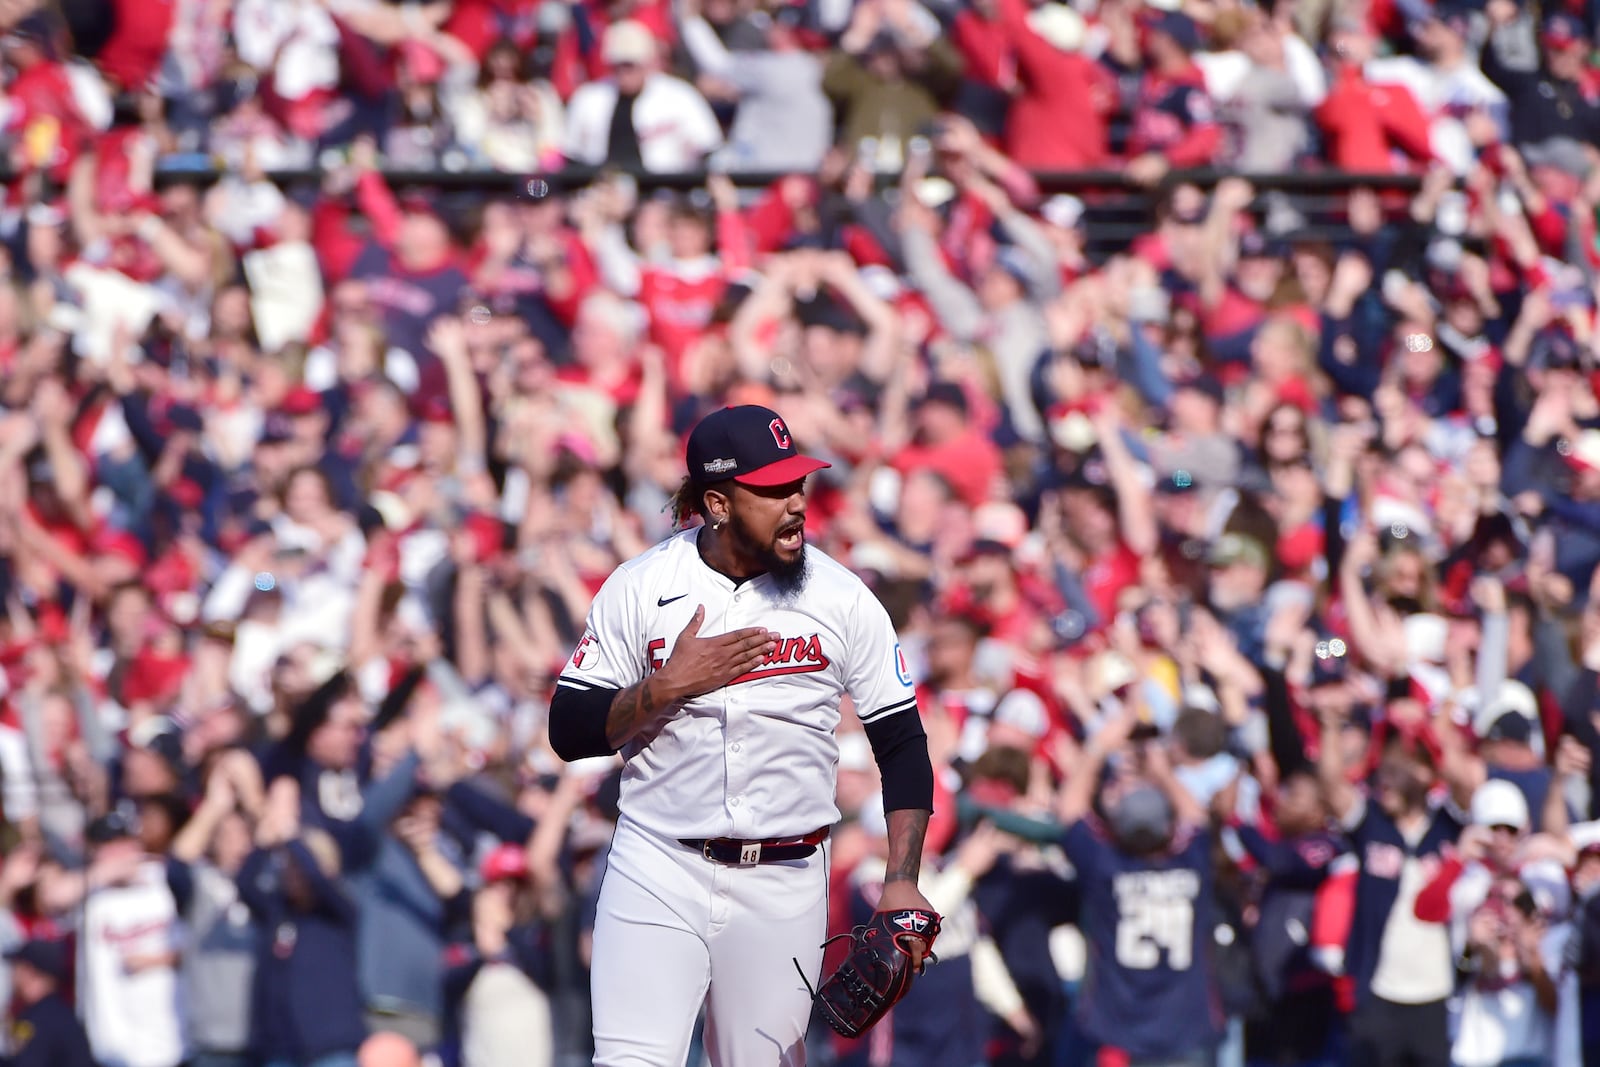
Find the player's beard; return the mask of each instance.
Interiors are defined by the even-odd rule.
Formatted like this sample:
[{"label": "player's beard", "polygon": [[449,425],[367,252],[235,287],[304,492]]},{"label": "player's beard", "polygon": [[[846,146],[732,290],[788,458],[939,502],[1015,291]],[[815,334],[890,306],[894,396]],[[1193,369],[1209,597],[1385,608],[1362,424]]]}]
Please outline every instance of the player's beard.
[{"label": "player's beard", "polygon": [[730,516],[729,531],[735,551],[740,555],[757,562],[767,573],[780,599],[787,599],[798,593],[804,586],[809,573],[809,560],[804,542],[795,558],[787,560],[778,553],[775,542],[779,534],[794,527],[780,527],[766,543],[758,539],[738,515]]}]

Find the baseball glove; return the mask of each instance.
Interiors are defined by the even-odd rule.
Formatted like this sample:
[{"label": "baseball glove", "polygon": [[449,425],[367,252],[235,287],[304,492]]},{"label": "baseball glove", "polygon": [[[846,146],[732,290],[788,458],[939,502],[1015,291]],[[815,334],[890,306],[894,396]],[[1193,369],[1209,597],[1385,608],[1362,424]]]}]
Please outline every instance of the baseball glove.
[{"label": "baseball glove", "polygon": [[[941,917],[932,911],[914,909],[876,912],[867,924],[830,939],[827,943],[846,938],[852,942],[852,951],[836,971],[811,993],[830,1027],[845,1038],[857,1038],[874,1026],[909,990],[913,977],[921,973],[927,962],[937,962],[931,950],[941,925]],[[923,944],[924,954],[921,965],[914,964],[910,945],[916,942]]]}]

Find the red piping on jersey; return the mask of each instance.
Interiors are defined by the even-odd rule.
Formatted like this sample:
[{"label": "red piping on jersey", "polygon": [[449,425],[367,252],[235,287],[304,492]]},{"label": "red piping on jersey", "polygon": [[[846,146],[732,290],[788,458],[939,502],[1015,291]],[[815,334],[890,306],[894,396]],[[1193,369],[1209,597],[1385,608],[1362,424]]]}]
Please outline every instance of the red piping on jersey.
[{"label": "red piping on jersey", "polygon": [[827,668],[828,662],[802,664],[749,672],[734,679],[726,684],[730,686],[766,677],[818,672]]}]

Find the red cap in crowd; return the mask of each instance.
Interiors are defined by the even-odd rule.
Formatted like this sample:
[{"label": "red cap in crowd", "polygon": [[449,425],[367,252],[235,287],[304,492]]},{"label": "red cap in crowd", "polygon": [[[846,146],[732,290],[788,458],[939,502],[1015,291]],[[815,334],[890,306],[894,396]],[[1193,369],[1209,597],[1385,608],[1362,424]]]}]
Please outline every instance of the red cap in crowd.
[{"label": "red cap in crowd", "polygon": [[480,875],[485,883],[490,883],[509,880],[514,881],[526,880],[530,873],[525,849],[521,846],[513,844],[502,844],[489,853],[483,860],[480,867]]},{"label": "red cap in crowd", "polygon": [[148,563],[148,554],[142,542],[134,534],[106,525],[92,538],[91,551],[98,556],[116,556],[124,559],[141,570]]}]

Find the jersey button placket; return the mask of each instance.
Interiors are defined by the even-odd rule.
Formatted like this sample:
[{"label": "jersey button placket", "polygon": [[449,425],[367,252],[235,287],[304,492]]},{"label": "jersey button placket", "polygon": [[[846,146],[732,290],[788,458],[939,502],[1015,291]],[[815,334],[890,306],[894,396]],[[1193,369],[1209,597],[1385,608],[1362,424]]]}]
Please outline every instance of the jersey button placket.
[{"label": "jersey button placket", "polygon": [[[742,738],[747,715],[745,689],[752,682],[726,687],[724,700],[725,772],[729,811],[734,827],[735,836],[750,836],[752,818],[748,805],[744,803],[744,794],[748,784],[748,766],[742,754]],[[726,612],[726,628],[731,631],[754,623],[744,618],[745,612],[739,610],[745,592],[741,590],[735,592]]]},{"label": "jersey button placket", "polygon": [[[748,782],[748,769],[742,753],[742,744],[737,741],[727,743],[725,757],[726,777],[730,808],[738,836],[748,836],[751,816],[742,798]],[[728,718],[730,735],[740,722],[742,715],[731,702]]]}]

